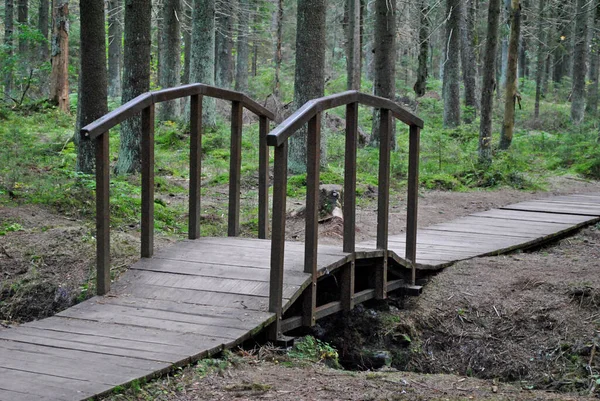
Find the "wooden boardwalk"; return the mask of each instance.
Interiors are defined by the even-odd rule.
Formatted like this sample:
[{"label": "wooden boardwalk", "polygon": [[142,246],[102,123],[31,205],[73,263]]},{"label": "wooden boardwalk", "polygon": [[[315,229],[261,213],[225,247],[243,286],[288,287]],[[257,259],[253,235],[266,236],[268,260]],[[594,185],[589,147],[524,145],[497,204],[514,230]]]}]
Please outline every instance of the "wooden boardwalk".
[{"label": "wooden boardwalk", "polygon": [[[152,377],[193,361],[235,346],[259,332],[275,320],[275,313],[268,313],[271,241],[239,238],[203,238],[181,242],[159,252],[153,258],[139,260],[116,282],[108,295],[93,298],[46,319],[0,330],[0,401],[80,400],[110,391],[115,387],[142,378]],[[503,253],[544,243],[585,225],[600,221],[600,193],[554,197],[537,201],[524,202],[472,215],[446,223],[418,230],[417,268],[422,270],[439,269],[463,259]],[[287,242],[285,248],[285,267],[282,308],[289,309],[311,283],[311,274],[304,272],[304,243]],[[356,253],[345,253],[335,246],[318,246],[319,275],[329,275],[339,268],[358,259],[368,262],[382,258],[384,251],[375,249],[375,242],[358,243]],[[408,265],[403,258],[405,243],[404,235],[389,236],[389,257],[400,266]],[[373,297],[364,292],[353,294],[357,303]],[[398,288],[400,280],[388,281],[388,289]]]}]

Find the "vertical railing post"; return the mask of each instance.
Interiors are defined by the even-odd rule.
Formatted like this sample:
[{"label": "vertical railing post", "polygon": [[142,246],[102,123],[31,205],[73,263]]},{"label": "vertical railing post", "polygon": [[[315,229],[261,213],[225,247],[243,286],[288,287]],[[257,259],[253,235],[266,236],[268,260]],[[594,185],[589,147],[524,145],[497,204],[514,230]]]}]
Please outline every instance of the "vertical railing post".
[{"label": "vertical railing post", "polygon": [[229,195],[228,220],[228,236],[234,237],[239,235],[240,227],[239,223],[240,207],[240,194],[241,172],[241,157],[242,137],[243,107],[241,102],[233,101],[231,115],[231,134],[230,157]]},{"label": "vertical railing post", "polygon": [[387,291],[387,263],[389,206],[390,176],[390,162],[392,125],[391,112],[387,109],[380,109],[380,130],[378,187],[378,205],[377,228],[377,248],[385,251],[381,262],[377,264],[375,275],[376,285],[375,287],[377,299],[385,299]]},{"label": "vertical railing post", "polygon": [[258,238],[265,239],[268,237],[269,207],[268,197],[269,177],[269,150],[266,139],[267,135],[269,132],[269,120],[264,116],[260,116],[259,129],[259,163],[258,214]]},{"label": "vertical railing post", "polygon": [[411,277],[411,283],[415,286],[416,274],[416,252],[417,230],[418,198],[419,174],[420,130],[419,126],[411,125],[409,133],[409,157],[407,207],[407,218],[406,241],[405,258],[411,265],[412,270]]},{"label": "vertical railing post", "polygon": [[202,95],[192,95],[190,101],[190,147],[189,206],[188,229],[188,239],[196,239],[200,237],[201,192],[200,194],[201,172],[201,151],[202,129]]},{"label": "vertical railing post", "polygon": [[273,209],[272,226],[270,276],[269,303],[269,311],[276,314],[276,321],[270,326],[269,339],[276,340],[282,336],[281,329],[282,306],[284,265],[286,204],[287,178],[288,144],[287,140],[282,145],[275,147],[273,198]]},{"label": "vertical railing post", "polygon": [[344,193],[343,215],[344,219],[343,244],[343,251],[350,253],[355,251],[355,230],[356,208],[356,174],[357,168],[356,163],[357,159],[358,131],[358,102],[351,103],[346,106],[346,128],[345,151]]},{"label": "vertical railing post", "polygon": [[155,106],[152,104],[142,110],[142,134],[141,147],[142,151],[141,156],[142,162],[141,171],[142,183],[141,238],[141,257],[146,258],[152,257],[153,253],[154,225],[154,128]]},{"label": "vertical railing post", "polygon": [[315,313],[316,307],[317,265],[318,231],[319,185],[320,150],[321,136],[321,114],[319,112],[309,120],[308,124],[306,145],[307,147],[306,211],[305,218],[305,241],[304,272],[312,274],[312,281],[310,286],[305,293],[304,303],[303,324],[306,326],[313,326],[316,322],[316,317]]},{"label": "vertical railing post", "polygon": [[97,280],[96,289],[98,295],[103,295],[109,292],[111,283],[110,268],[110,214],[109,191],[110,184],[109,169],[109,132],[105,132],[97,137],[96,142],[95,154],[96,162],[96,239],[97,257],[96,261],[97,267]]}]

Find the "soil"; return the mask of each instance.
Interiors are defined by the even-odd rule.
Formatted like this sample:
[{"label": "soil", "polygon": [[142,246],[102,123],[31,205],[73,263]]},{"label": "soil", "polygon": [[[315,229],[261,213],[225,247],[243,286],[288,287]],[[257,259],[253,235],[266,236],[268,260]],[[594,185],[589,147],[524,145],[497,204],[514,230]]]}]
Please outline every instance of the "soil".
[{"label": "soil", "polygon": [[[181,400],[208,399],[440,399],[481,399],[500,400],[545,399],[578,400],[586,396],[598,398],[600,371],[600,227],[584,228],[574,235],[540,249],[498,257],[481,258],[458,263],[429,278],[420,298],[392,299],[386,304],[357,309],[355,332],[349,338],[340,332],[328,337],[344,361],[349,351],[388,349],[392,356],[391,366],[376,372],[350,372],[317,365],[284,367],[277,363],[246,357],[234,367],[200,378],[188,373],[198,368],[187,367],[174,378],[159,379],[153,386],[166,386],[164,391],[150,399]],[[38,206],[0,207],[0,228],[17,223],[17,229],[0,234],[0,323],[21,322],[48,316],[88,296],[94,274],[94,223],[65,218]],[[596,192],[600,190],[598,183],[563,176],[552,181],[547,192],[525,192],[508,189],[459,193],[425,190],[419,197],[419,223],[422,227],[511,203],[557,194]],[[139,235],[136,228],[112,230],[111,252],[116,273],[136,260],[139,250]],[[376,201],[363,198],[357,213],[357,240],[373,238],[376,230]],[[392,199],[390,229],[392,233],[402,232],[405,224],[405,199]],[[341,243],[341,230],[322,224],[320,238],[326,243]],[[302,240],[303,220],[291,218],[287,225],[288,239]],[[336,325],[330,318],[318,326],[316,334],[328,339],[327,326]],[[157,236],[157,247],[169,244],[174,238]],[[118,396],[113,399],[146,399],[132,394]],[[384,330],[374,330],[372,316]],[[409,370],[413,373],[388,371],[391,369]],[[376,335],[355,335],[362,330]],[[340,345],[340,341],[351,341],[351,346]],[[291,199],[289,209],[297,206]]]}]

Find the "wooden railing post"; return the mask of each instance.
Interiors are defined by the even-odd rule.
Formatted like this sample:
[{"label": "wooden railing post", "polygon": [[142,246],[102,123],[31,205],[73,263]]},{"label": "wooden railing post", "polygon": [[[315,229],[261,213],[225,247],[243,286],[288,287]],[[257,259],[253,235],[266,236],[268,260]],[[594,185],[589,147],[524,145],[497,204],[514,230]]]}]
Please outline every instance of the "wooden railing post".
[{"label": "wooden railing post", "polygon": [[376,265],[375,278],[376,299],[382,299],[386,298],[387,293],[388,233],[389,207],[390,175],[390,162],[392,125],[393,123],[390,110],[386,109],[380,109],[380,129],[378,189],[378,205],[377,228],[377,248],[385,250],[382,261]]},{"label": "wooden railing post", "polygon": [[142,137],[141,146],[142,150],[141,157],[142,164],[141,168],[142,186],[141,235],[141,257],[150,258],[153,254],[154,224],[154,128],[155,106],[152,104],[142,110]]},{"label": "wooden railing post", "polygon": [[309,120],[307,132],[307,168],[305,234],[304,272],[312,274],[312,283],[305,293],[304,305],[303,324],[306,326],[313,326],[316,322],[316,302],[318,238],[318,219],[319,185],[320,151],[321,135],[321,113],[318,113]]},{"label": "wooden railing post", "polygon": [[282,336],[281,329],[283,287],[284,264],[286,208],[287,174],[288,148],[288,143],[286,140],[282,145],[275,147],[273,198],[273,207],[272,228],[271,251],[270,283],[269,296],[269,311],[276,314],[276,320],[271,326],[269,334],[270,340],[276,340]]},{"label": "wooden railing post", "polygon": [[239,223],[240,207],[240,194],[241,172],[241,159],[243,112],[243,107],[241,102],[233,101],[231,115],[231,134],[230,157],[229,195],[228,222],[228,236],[234,237],[239,235],[240,227]]},{"label": "wooden railing post", "polygon": [[96,289],[98,295],[104,295],[110,291],[111,280],[110,269],[110,214],[109,191],[110,184],[109,169],[109,131],[97,136],[95,152],[96,166],[96,239],[97,257],[96,261],[97,269],[97,280]]},{"label": "wooden railing post", "polygon": [[201,173],[201,151],[202,129],[202,95],[192,95],[190,101],[190,161],[189,208],[188,239],[196,239],[200,237],[201,191],[200,193]]},{"label": "wooden railing post", "polygon": [[260,116],[259,123],[259,180],[258,197],[259,201],[258,210],[258,238],[265,239],[268,237],[269,229],[269,204],[268,200],[269,178],[269,150],[266,137],[269,132],[269,122],[266,116]]},{"label": "wooden railing post", "polygon": [[351,103],[346,106],[346,129],[345,152],[344,192],[344,197],[343,214],[344,220],[343,243],[343,251],[351,253],[355,251],[355,230],[356,208],[356,171],[358,136],[358,103]]},{"label": "wooden railing post", "polygon": [[409,134],[409,158],[408,179],[407,214],[406,244],[405,257],[411,264],[412,271],[411,276],[411,283],[415,286],[416,274],[416,252],[417,230],[418,198],[419,174],[419,160],[420,138],[420,127],[411,124]]}]

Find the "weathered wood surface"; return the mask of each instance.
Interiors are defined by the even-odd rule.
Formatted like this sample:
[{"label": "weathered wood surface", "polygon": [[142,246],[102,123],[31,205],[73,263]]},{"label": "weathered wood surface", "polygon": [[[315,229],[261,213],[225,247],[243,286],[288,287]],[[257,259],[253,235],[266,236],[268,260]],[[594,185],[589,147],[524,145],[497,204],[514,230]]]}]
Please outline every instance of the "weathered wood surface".
[{"label": "weathered wood surface", "polygon": [[[241,343],[273,322],[275,314],[269,312],[271,241],[243,238],[203,238],[196,240],[185,240],[159,252],[151,259],[140,259],[115,284],[107,296],[93,298],[66,310],[53,317],[12,328],[0,329],[0,400],[81,400],[103,393],[136,379],[151,377]],[[503,253],[543,243],[583,226],[600,220],[600,194],[581,194],[524,202],[472,215],[453,221],[418,230],[416,260],[418,269],[438,269],[463,259]],[[304,272],[304,243],[285,242],[285,271],[283,275],[282,307],[285,311],[303,292],[312,280],[311,274]],[[354,266],[354,262],[361,259],[381,261],[386,250],[377,250],[374,240],[358,244],[354,253],[341,252],[343,247],[319,245],[317,249],[317,275],[323,276],[344,265]],[[375,288],[350,295],[352,269],[342,270],[343,300],[315,308],[317,318],[375,297]],[[403,257],[407,243],[403,234],[388,237],[388,256],[402,266],[408,266]],[[301,324],[301,318],[285,322],[288,328]],[[399,288],[399,280],[388,282],[388,290]]]}]

